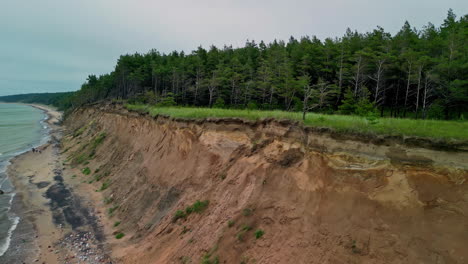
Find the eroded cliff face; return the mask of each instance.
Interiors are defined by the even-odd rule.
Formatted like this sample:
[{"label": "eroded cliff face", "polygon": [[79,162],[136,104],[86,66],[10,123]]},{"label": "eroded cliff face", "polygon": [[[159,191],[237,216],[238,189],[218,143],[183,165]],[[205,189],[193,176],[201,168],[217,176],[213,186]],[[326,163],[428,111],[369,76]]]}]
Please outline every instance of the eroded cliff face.
[{"label": "eroded cliff face", "polygon": [[[175,120],[164,117],[153,118],[113,107],[91,107],[77,110],[65,121],[70,134],[64,138],[63,147],[73,163],[83,155],[91,156],[88,166],[93,170],[98,169],[102,177],[96,188],[104,181],[109,187],[101,192],[111,208],[115,208],[112,218],[122,222],[117,228],[108,227],[108,233],[118,229],[127,235],[121,240],[111,240],[114,256],[119,263],[199,263],[203,258],[222,263],[466,263],[468,259],[468,154],[464,150],[448,152],[405,146],[394,143],[373,144],[362,141],[339,139],[305,129],[293,123],[272,121],[256,122],[245,122],[237,120],[213,120],[197,121]],[[184,209],[198,200],[209,200],[208,208],[199,213],[190,213],[186,218],[174,219],[176,211]],[[99,145],[94,143],[99,135],[106,135]],[[257,239],[254,233],[263,229],[264,235]]]}]

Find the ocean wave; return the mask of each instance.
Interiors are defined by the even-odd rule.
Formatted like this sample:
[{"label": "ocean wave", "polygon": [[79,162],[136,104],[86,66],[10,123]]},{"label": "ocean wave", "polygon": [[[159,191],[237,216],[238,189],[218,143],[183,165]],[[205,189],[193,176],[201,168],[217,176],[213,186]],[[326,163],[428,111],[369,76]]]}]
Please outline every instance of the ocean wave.
[{"label": "ocean wave", "polygon": [[12,223],[8,231],[7,237],[5,243],[2,245],[0,245],[0,256],[3,256],[8,249],[10,245],[12,235],[18,224],[20,220],[20,217],[16,216],[12,216],[14,217],[10,217],[10,219],[12,222]]},{"label": "ocean wave", "polygon": [[[12,158],[22,154],[31,150],[31,148],[36,148],[46,143],[50,140],[50,128],[45,121],[48,118],[43,118],[45,119],[39,120],[39,130],[40,136],[28,144],[24,144],[20,143],[17,148],[7,152],[3,151],[0,162],[0,187],[6,187],[3,185],[7,182],[10,188],[11,183],[6,172]],[[9,221],[8,226],[8,230],[6,238],[2,238],[0,246],[0,256],[3,256],[10,246],[11,241],[13,233],[20,221],[20,217],[16,215],[11,211],[13,200],[16,194],[12,185],[11,188],[6,195],[10,195],[9,203],[1,206],[6,210]],[[16,126],[13,124],[9,124],[11,125]],[[5,227],[4,232],[7,228]]]}]

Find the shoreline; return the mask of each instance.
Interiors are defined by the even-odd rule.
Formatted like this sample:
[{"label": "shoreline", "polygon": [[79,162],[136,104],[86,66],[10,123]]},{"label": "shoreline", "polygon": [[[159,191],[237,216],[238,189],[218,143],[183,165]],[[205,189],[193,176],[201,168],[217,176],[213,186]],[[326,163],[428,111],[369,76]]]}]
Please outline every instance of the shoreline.
[{"label": "shoreline", "polygon": [[[11,227],[8,246],[5,253],[0,258],[3,263],[29,263],[38,260],[37,256],[39,255],[40,251],[39,243],[36,242],[40,238],[38,234],[38,226],[34,215],[46,211],[45,208],[30,205],[28,200],[35,191],[31,188],[33,184],[31,180],[32,175],[25,175],[29,172],[38,169],[43,165],[51,162],[50,157],[43,156],[39,163],[27,161],[31,158],[32,153],[31,149],[24,149],[14,156],[10,158],[6,170],[7,176],[14,188],[10,211],[15,214],[17,220],[16,224]],[[39,143],[32,146],[32,148],[39,149],[47,149],[51,144],[55,137],[59,136],[60,130],[57,124],[61,117],[61,113],[47,106],[31,104],[18,103],[16,104],[26,105],[40,110],[47,116],[43,119],[39,121],[43,124],[47,124],[46,133]],[[39,197],[34,197],[39,201]],[[48,257],[46,264],[50,259]],[[23,181],[28,178],[27,182]],[[43,207],[47,207],[44,203]]]},{"label": "shoreline", "polygon": [[[65,180],[64,174],[65,168],[60,153],[60,145],[63,129],[60,125],[61,116],[60,112],[48,106],[33,104],[23,104],[43,111],[47,117],[41,121],[47,124],[47,142],[34,148],[40,151],[34,153],[31,149],[11,158],[6,172],[9,180],[14,187],[15,196],[11,206],[11,211],[20,218],[19,222],[11,237],[10,245],[4,255],[0,257],[0,262],[5,264],[16,263],[110,263],[102,245],[99,249],[95,244],[101,245],[103,238],[98,219],[88,205],[82,205],[84,199],[76,194],[73,189]],[[100,237],[99,241],[94,237]]]}]

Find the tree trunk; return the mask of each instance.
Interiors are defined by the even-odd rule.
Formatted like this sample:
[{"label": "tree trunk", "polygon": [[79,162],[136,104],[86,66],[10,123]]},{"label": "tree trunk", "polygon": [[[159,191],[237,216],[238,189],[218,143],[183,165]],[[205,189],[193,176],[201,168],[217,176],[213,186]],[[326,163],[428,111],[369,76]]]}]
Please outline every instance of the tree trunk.
[{"label": "tree trunk", "polygon": [[410,77],[411,73],[412,63],[409,61],[408,69],[407,84],[405,98],[404,106],[404,110],[403,117],[406,117],[407,105],[407,103],[409,95],[410,81]]},{"label": "tree trunk", "polygon": [[418,82],[416,94],[416,106],[415,113],[416,119],[418,119],[419,102],[419,95],[421,82],[422,70],[423,66],[421,64],[418,69]]}]

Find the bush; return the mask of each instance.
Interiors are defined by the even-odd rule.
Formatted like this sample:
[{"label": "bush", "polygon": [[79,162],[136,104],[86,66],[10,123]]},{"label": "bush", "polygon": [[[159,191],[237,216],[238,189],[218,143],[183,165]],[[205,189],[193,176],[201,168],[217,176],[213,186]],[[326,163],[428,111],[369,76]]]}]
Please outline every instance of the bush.
[{"label": "bush", "polygon": [[84,175],[88,175],[92,172],[91,171],[89,167],[87,167],[83,169],[82,172]]},{"label": "bush", "polygon": [[203,201],[197,200],[194,204],[185,208],[185,211],[179,210],[177,210],[173,219],[173,222],[175,222],[179,219],[182,218],[186,219],[185,218],[192,213],[200,213],[205,210],[208,206],[210,201],[206,200]]},{"label": "bush", "polygon": [[116,221],[114,224],[114,228],[115,227],[119,226],[121,222],[120,221]]},{"label": "bush", "polygon": [[124,233],[120,232],[116,234],[115,237],[116,239],[120,239],[124,237],[126,235]]},{"label": "bush", "polygon": [[211,254],[208,253],[204,255],[201,261],[201,264],[219,264],[219,260],[218,256],[215,256],[213,260],[211,260]]},{"label": "bush", "polygon": [[248,103],[246,108],[249,110],[257,110],[258,108],[257,104],[254,102],[250,102]]},{"label": "bush", "polygon": [[427,115],[428,118],[431,119],[444,119],[444,108],[442,104],[440,102],[436,101],[436,102],[432,104],[428,110]]},{"label": "bush", "polygon": [[265,233],[263,230],[259,229],[257,230],[256,230],[254,234],[255,234],[255,238],[258,239],[262,237]]},{"label": "bush", "polygon": [[339,111],[343,114],[351,114],[355,113],[356,109],[356,103],[357,103],[353,93],[350,89],[347,89],[347,90],[342,101],[342,104],[338,107]]},{"label": "bush", "polygon": [[213,105],[213,108],[224,108],[225,106],[225,102],[223,98],[219,97],[218,97]]},{"label": "bush", "polygon": [[176,104],[174,97],[174,94],[170,92],[168,93],[167,93],[157,105],[161,107],[173,106],[177,105]]},{"label": "bush", "polygon": [[360,99],[356,105],[355,114],[359,115],[360,116],[367,116],[372,115],[376,113],[376,110],[373,103],[368,100],[367,98],[362,98],[364,99]]},{"label": "bush", "polygon": [[207,200],[201,201],[197,200],[192,206],[193,213],[194,212],[199,213],[203,211],[208,207],[209,203],[209,201]]},{"label": "bush", "polygon": [[110,183],[111,182],[107,181],[103,183],[102,184],[99,190],[99,191],[103,191],[107,189],[109,187]]},{"label": "bush", "polygon": [[187,216],[187,215],[184,211],[178,210],[177,210],[173,218],[173,222],[175,222],[179,219],[183,218],[184,220]]},{"label": "bush", "polygon": [[242,228],[243,231],[248,231],[252,230],[252,227],[248,225],[243,225]]},{"label": "bush", "polygon": [[243,214],[244,216],[248,216],[252,215],[253,211],[253,210],[249,208],[245,208],[244,210],[243,208]]},{"label": "bush", "polygon": [[230,220],[229,219],[228,224],[229,229],[230,227],[234,226],[235,222],[236,221]]},{"label": "bush", "polygon": [[114,206],[108,209],[108,214],[111,215],[112,215],[115,210],[119,208],[119,206],[117,205],[115,206]]},{"label": "bush", "polygon": [[106,197],[105,199],[104,197],[104,202],[105,204],[109,204],[113,202],[115,200],[111,197]]}]

